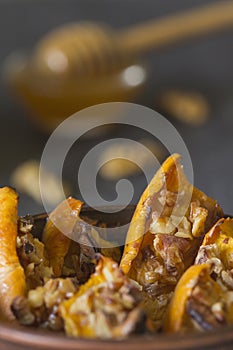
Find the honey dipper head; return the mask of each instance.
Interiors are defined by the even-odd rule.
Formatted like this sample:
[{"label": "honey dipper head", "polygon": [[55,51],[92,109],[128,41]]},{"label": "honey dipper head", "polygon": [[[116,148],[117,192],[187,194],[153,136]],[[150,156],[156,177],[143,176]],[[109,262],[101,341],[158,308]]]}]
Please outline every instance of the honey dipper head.
[{"label": "honey dipper head", "polygon": [[116,35],[105,25],[86,22],[82,22],[77,24],[75,23],[66,25],[51,32],[41,39],[35,48],[32,60],[33,66],[43,74],[52,74],[56,76],[61,76],[69,78],[74,76],[81,77],[86,77],[105,74],[122,67],[124,63],[120,54],[117,49],[117,42]]}]

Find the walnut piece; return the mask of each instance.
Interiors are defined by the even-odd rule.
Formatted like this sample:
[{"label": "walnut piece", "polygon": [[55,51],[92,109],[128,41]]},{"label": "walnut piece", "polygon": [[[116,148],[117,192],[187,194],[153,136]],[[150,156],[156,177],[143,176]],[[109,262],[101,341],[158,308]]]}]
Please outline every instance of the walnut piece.
[{"label": "walnut piece", "polygon": [[63,330],[63,322],[61,318],[58,313],[58,305],[64,300],[72,297],[77,290],[77,285],[69,278],[63,279],[58,278],[54,279],[51,279],[46,282],[44,286],[40,286],[35,289],[30,290],[27,297],[19,297],[15,298],[12,304],[12,310],[15,316],[21,324],[26,325],[37,326],[54,330]]},{"label": "walnut piece", "polygon": [[46,251],[43,243],[33,236],[30,232],[34,223],[29,222],[27,218],[19,218],[19,231],[16,242],[17,253],[19,257],[20,262],[24,269],[27,285],[28,290],[32,289],[44,284],[47,280],[53,276],[53,270],[50,266]]}]

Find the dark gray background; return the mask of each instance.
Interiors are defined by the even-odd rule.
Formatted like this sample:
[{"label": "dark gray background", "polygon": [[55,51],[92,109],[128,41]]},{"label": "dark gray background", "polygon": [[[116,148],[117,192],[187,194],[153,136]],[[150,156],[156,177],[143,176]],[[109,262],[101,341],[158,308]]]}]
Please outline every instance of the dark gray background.
[{"label": "dark gray background", "polygon": [[[195,178],[195,185],[210,195],[218,199],[225,212],[232,214],[233,188],[233,164],[232,160],[233,142],[232,132],[233,128],[233,29],[214,35],[187,43],[150,55],[147,61],[151,71],[146,92],[139,102],[156,109],[155,96],[160,89],[170,87],[196,89],[204,94],[210,102],[212,110],[210,120],[203,128],[194,128],[177,121],[172,121],[186,143],[192,158]],[[116,28],[122,28],[148,19],[157,18],[170,13],[213,1],[192,0],[68,0],[0,0],[0,68],[2,72],[4,61],[8,54],[19,49],[30,49],[42,35],[54,27],[70,21],[83,20],[96,20],[105,22]],[[1,78],[0,85],[0,185],[9,184],[9,176],[16,165],[27,159],[34,158],[40,159],[41,153],[48,136],[41,133],[28,121],[26,114],[17,103]],[[28,211],[34,213],[44,209],[22,194],[20,202],[20,213],[25,215]],[[144,182],[140,176],[134,179],[136,191],[135,202],[143,190]],[[113,190],[110,183],[102,184],[100,190],[106,197]],[[83,151],[91,146],[86,140],[83,144]],[[75,187],[74,194],[79,194]]]}]

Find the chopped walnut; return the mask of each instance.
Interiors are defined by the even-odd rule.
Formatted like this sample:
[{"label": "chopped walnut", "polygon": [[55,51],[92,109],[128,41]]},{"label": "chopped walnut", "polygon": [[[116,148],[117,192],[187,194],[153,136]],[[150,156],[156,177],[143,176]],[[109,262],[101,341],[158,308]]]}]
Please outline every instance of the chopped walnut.
[{"label": "chopped walnut", "polygon": [[164,234],[157,234],[153,241],[153,247],[148,245],[144,247],[134,261],[134,277],[143,288],[143,298],[144,300],[142,305],[145,311],[149,314],[153,321],[155,328],[158,328],[167,306],[172,295],[172,292],[178,280],[182,274],[185,268],[184,263],[184,256],[190,247],[190,240],[183,239],[178,237]]},{"label": "chopped walnut", "polygon": [[212,330],[227,324],[227,318],[226,314],[227,306],[227,300],[226,295],[219,285],[209,276],[200,275],[190,294],[189,298],[187,302],[187,313],[190,317],[192,321],[194,328],[198,330]]},{"label": "chopped walnut", "polygon": [[71,298],[77,290],[77,284],[69,278],[64,279],[58,278],[56,279],[51,279],[46,282],[44,286],[40,286],[35,289],[30,290],[27,297],[18,297],[13,300],[12,306],[12,310],[15,316],[21,324],[25,325],[38,326],[54,330],[63,330],[63,322],[61,318],[58,313],[58,305],[64,300]]},{"label": "chopped walnut", "polygon": [[24,269],[27,285],[28,290],[44,284],[47,280],[53,276],[53,270],[50,266],[46,251],[43,243],[33,236],[30,232],[33,226],[32,221],[28,217],[24,218],[19,218],[19,231],[16,242],[17,253],[19,257],[21,263]]},{"label": "chopped walnut", "polygon": [[216,273],[216,274],[220,274],[220,273],[224,268],[224,267],[219,255],[217,244],[212,244],[210,245],[201,245],[199,249],[198,253],[195,260],[195,264],[200,264],[207,263],[211,265],[212,267],[212,271]]},{"label": "chopped walnut", "polygon": [[171,219],[167,217],[165,218],[159,218],[155,220],[153,220],[150,226],[150,232],[154,234],[171,234],[171,235],[175,233],[176,229],[175,225],[173,224]]},{"label": "chopped walnut", "polygon": [[223,322],[225,317],[224,314],[224,310],[223,303],[219,302],[214,303],[211,307],[211,310],[212,312],[215,316],[217,321],[222,322]]},{"label": "chopped walnut", "polygon": [[153,284],[157,285],[158,283],[159,278],[163,275],[164,271],[164,267],[162,263],[155,255],[154,251],[150,246],[146,246],[141,252],[139,257],[135,259],[135,271],[137,275],[136,279],[140,285],[144,286],[150,286],[150,288]]},{"label": "chopped walnut", "polygon": [[189,218],[192,223],[193,223],[192,230],[192,234],[194,237],[198,237],[204,234],[205,232],[205,225],[208,214],[208,210],[198,205],[200,204],[196,201],[194,202],[192,202],[190,206],[190,213]]},{"label": "chopped walnut", "polygon": [[31,311],[27,298],[26,298],[22,296],[17,296],[13,301],[11,307],[12,311],[16,318],[17,319],[19,320],[22,325],[30,325],[34,324],[35,320],[35,316]]},{"label": "chopped walnut", "polygon": [[159,195],[158,200],[163,206],[167,205],[168,207],[172,207],[174,206],[177,199],[177,193],[175,193],[164,189],[162,190],[161,190]]},{"label": "chopped walnut", "polygon": [[221,245],[216,244],[218,243],[215,243],[207,245],[202,245],[199,249],[197,256],[195,260],[195,264],[200,264],[207,263],[211,265],[212,275],[212,276],[224,290],[233,290],[233,277],[232,270],[231,270],[226,262],[226,256],[223,260],[221,254]]},{"label": "chopped walnut", "polygon": [[25,215],[27,216],[23,216],[19,218],[18,222],[18,226],[19,232],[23,233],[27,233],[31,232],[32,228],[33,228],[34,220],[32,216],[30,215]]},{"label": "chopped walnut", "polygon": [[221,278],[223,282],[229,289],[233,290],[233,277],[231,271],[227,271],[223,270],[221,273]]},{"label": "chopped walnut", "polygon": [[[193,239],[193,237],[199,237],[205,233],[205,227],[206,221],[208,214],[208,210],[200,206],[200,202],[196,201],[190,203],[190,212],[189,217],[174,215],[173,210],[175,203],[178,207],[180,203],[176,203],[178,197],[177,193],[169,191],[162,190],[159,195],[158,200],[163,207],[160,214],[156,211],[152,213],[152,221],[149,229],[151,233],[156,234],[168,234],[177,236],[177,237]],[[179,196],[181,203],[182,201],[182,196],[185,195],[181,193]]]},{"label": "chopped walnut", "polygon": [[191,232],[191,224],[185,216],[181,218],[180,217],[172,216],[171,217],[172,221],[175,226],[176,226],[177,230],[175,234],[176,237],[193,239]]},{"label": "chopped walnut", "polygon": [[173,276],[177,276],[175,284],[177,282],[177,278],[179,278],[183,272],[185,267],[184,262],[184,256],[185,252],[189,249],[190,245],[189,241],[175,236],[163,235],[157,235],[154,241],[154,246],[157,257],[161,259],[164,264],[164,268],[163,275],[166,275],[166,279],[169,284],[169,278]]}]

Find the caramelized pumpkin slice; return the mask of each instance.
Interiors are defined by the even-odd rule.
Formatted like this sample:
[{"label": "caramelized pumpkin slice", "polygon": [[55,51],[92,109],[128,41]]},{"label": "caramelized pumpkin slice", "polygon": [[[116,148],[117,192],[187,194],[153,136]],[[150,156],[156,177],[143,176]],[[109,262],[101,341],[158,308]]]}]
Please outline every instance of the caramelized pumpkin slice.
[{"label": "caramelized pumpkin slice", "polygon": [[144,314],[138,306],[140,301],[139,291],[135,286],[123,273],[119,268],[117,263],[110,258],[99,256],[99,260],[95,270],[86,284],[82,285],[77,293],[70,299],[61,303],[59,307],[59,312],[65,323],[65,330],[68,335],[78,337],[97,338],[121,338],[137,330],[144,329]]},{"label": "caramelized pumpkin slice", "polygon": [[233,324],[233,279],[232,272],[233,264],[232,260],[233,252],[233,219],[228,218],[226,219],[222,218],[215,224],[205,236],[202,244],[199,249],[195,262],[196,265],[192,266],[184,273],[177,286],[168,309],[167,315],[164,324],[164,329],[171,332],[186,331],[194,329],[209,330],[218,327],[222,325]]},{"label": "caramelized pumpkin slice", "polygon": [[13,299],[18,295],[22,296],[25,294],[26,288],[25,278],[23,269],[19,261],[16,251],[17,223],[17,211],[18,197],[16,193],[12,188],[5,187],[0,189],[0,304],[1,318],[9,320],[14,319],[14,317],[11,311],[10,306]]},{"label": "caramelized pumpkin slice", "polygon": [[[64,263],[64,259],[68,252],[71,243],[71,239],[67,235],[71,234],[76,222],[79,218],[79,214],[83,205],[84,204],[80,201],[71,197],[69,198],[58,205],[50,215],[44,229],[42,239],[45,245],[46,249],[48,253],[50,263],[53,269],[55,276],[57,277],[61,275],[62,268]],[[63,232],[59,231],[62,226]],[[65,232],[66,234],[62,233]]]},{"label": "caramelized pumpkin slice", "polygon": [[233,276],[232,272],[233,266],[233,258],[232,260],[233,252],[233,219],[229,218],[225,219],[223,218],[218,221],[205,236],[202,244],[198,252],[195,262],[196,264],[200,264],[207,263],[212,265],[212,273],[215,279],[223,289],[228,290],[233,290]]},{"label": "caramelized pumpkin slice", "polygon": [[[56,277],[63,276],[77,276],[80,283],[85,283],[95,268],[93,261],[96,252],[100,252],[104,255],[108,255],[119,261],[121,255],[120,248],[113,245],[113,244],[102,239],[96,229],[92,225],[92,221],[86,222],[80,218],[80,214],[83,204],[82,202],[71,197],[64,201],[49,215],[49,218],[43,232],[43,241],[47,250],[50,263]],[[97,224],[93,221],[93,225]],[[62,227],[62,233],[60,230]]]},{"label": "caramelized pumpkin slice", "polygon": [[[159,326],[163,317],[166,306],[179,279],[185,270],[193,263],[202,239],[204,235],[219,218],[223,216],[222,210],[215,201],[190,184],[184,174],[180,160],[179,154],[174,154],[165,161],[148,186],[140,199],[130,225],[126,240],[126,244],[120,266],[129,277],[135,280],[142,286],[144,291],[152,301],[145,297],[145,308],[155,323]],[[154,300],[154,308],[151,307]]]},{"label": "caramelized pumpkin slice", "polygon": [[171,332],[182,332],[182,333],[194,330],[203,330],[201,331],[211,330],[232,323],[230,319],[233,308],[233,292],[225,292],[221,287],[211,276],[211,265],[207,264],[203,264],[199,265],[193,265],[186,271],[178,283],[171,301],[168,308],[163,327],[164,331]]}]

